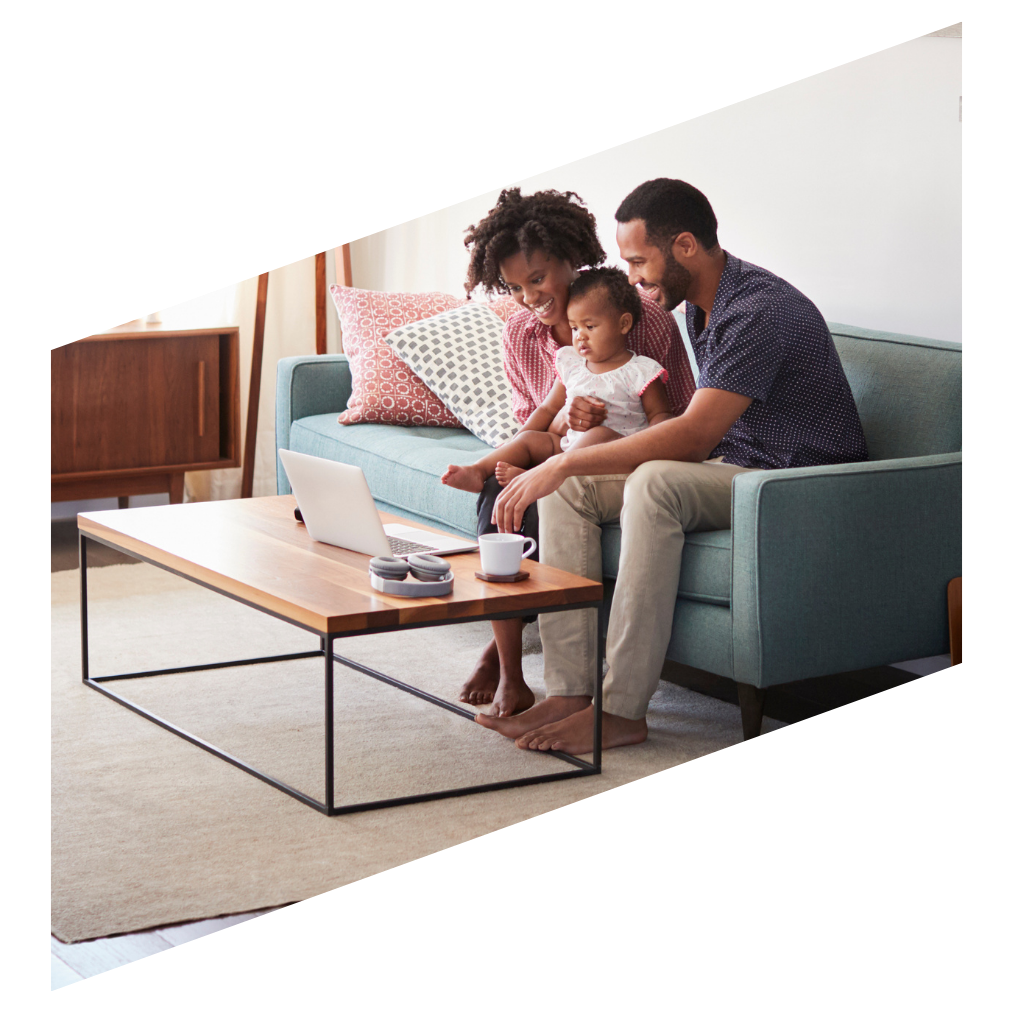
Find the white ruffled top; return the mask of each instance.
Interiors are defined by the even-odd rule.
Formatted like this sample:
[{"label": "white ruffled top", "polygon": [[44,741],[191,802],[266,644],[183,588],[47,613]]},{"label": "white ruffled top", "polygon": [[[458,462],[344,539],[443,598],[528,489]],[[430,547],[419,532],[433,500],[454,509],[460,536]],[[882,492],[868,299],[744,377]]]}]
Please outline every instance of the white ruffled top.
[{"label": "white ruffled top", "polygon": [[[570,346],[561,346],[557,351],[555,361],[556,371],[566,389],[567,405],[577,396],[596,398],[606,404],[608,412],[604,425],[623,436],[627,436],[647,428],[648,421],[641,402],[641,396],[650,383],[660,377],[663,383],[667,380],[667,372],[657,361],[645,356],[635,355],[624,365],[604,373],[594,373],[589,369],[585,360]],[[565,451],[579,433],[570,429],[560,442]]]}]

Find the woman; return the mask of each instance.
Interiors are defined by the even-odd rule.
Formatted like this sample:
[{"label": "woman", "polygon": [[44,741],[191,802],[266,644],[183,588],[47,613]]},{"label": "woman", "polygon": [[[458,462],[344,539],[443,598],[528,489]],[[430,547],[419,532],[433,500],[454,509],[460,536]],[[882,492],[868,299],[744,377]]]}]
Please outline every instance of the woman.
[{"label": "woman", "polygon": [[[523,197],[518,188],[503,189],[494,208],[465,234],[465,247],[471,252],[465,288],[469,294],[479,285],[490,293],[509,293],[525,309],[511,315],[504,329],[504,364],[513,392],[513,411],[522,428],[551,390],[555,376],[555,353],[561,345],[573,345],[566,311],[570,286],[580,268],[598,266],[606,258],[597,236],[595,220],[576,193],[545,190]],[[460,700],[475,705],[492,704],[490,714],[504,716],[527,709],[535,702],[533,693],[524,681],[521,666],[521,635],[524,619],[493,621],[493,637],[461,691]],[[669,371],[666,391],[673,413],[682,414],[694,391],[692,372],[674,317],[651,300],[643,296],[643,315],[628,337],[628,346],[637,354],[655,359]],[[605,412],[599,404],[577,397],[557,417],[549,430],[563,436],[567,429],[589,429],[604,422]],[[495,531],[491,510],[501,487],[492,476],[478,498],[478,535]],[[531,506],[525,514],[522,532],[538,540],[537,505]]]}]

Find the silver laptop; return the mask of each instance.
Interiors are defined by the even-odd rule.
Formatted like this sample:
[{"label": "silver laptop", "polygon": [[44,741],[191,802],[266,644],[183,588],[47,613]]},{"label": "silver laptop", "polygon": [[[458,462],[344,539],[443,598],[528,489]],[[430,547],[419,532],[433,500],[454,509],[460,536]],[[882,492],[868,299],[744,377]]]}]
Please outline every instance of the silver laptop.
[{"label": "silver laptop", "polygon": [[374,556],[404,556],[419,552],[442,556],[478,549],[477,543],[400,524],[383,524],[362,470],[354,466],[279,448],[280,457],[308,532],[314,540]]}]

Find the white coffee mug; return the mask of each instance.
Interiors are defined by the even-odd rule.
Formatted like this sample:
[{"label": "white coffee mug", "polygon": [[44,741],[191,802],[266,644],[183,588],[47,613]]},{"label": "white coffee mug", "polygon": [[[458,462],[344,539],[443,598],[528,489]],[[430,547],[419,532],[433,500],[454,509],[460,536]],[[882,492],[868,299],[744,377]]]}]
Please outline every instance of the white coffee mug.
[{"label": "white coffee mug", "polygon": [[[483,572],[500,576],[510,576],[519,572],[521,560],[531,555],[537,547],[535,539],[518,534],[504,533],[492,533],[479,536],[480,557]],[[525,548],[525,543],[530,543],[530,547]]]}]

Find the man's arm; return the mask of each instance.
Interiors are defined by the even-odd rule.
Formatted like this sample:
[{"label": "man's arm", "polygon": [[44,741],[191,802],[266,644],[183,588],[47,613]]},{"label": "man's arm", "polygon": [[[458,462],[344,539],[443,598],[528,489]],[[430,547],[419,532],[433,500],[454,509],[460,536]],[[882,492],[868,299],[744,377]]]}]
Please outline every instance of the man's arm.
[{"label": "man's arm", "polygon": [[703,462],[753,400],[749,397],[714,388],[698,389],[682,415],[654,425],[638,433],[608,443],[561,453],[513,479],[497,498],[493,517],[500,531],[513,532],[518,531],[525,510],[532,503],[556,490],[566,478],[576,475],[628,474],[649,460]]}]

